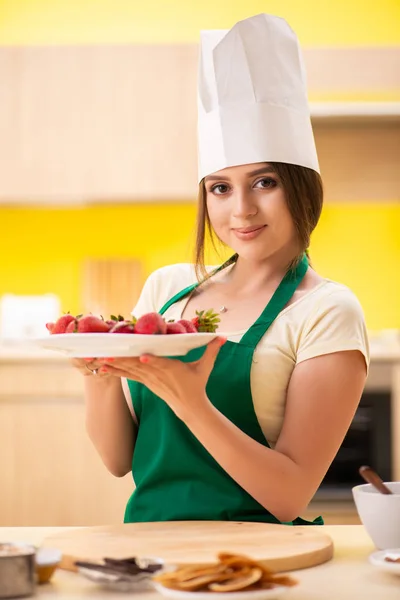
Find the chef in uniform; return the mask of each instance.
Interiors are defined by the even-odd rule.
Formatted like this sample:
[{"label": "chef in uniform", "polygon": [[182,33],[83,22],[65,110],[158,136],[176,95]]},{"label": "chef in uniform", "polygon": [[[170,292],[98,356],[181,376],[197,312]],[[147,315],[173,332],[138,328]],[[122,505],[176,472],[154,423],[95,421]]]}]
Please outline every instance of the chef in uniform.
[{"label": "chef in uniform", "polygon": [[361,396],[370,360],[364,315],[356,297],[346,286],[321,277],[310,266],[308,251],[309,234],[317,223],[322,206],[319,167],[310,118],[302,56],[296,35],[283,18],[260,14],[236,23],[230,30],[206,31],[201,34],[198,89],[199,225],[203,232],[207,215],[213,233],[234,250],[230,259],[218,267],[205,267],[208,276],[199,281],[194,264],[165,266],[151,274],[132,313],[137,317],[156,310],[167,320],[194,317],[196,310],[214,308],[221,316],[221,338],[178,359],[154,357],[103,360],[99,374],[120,376],[134,424],[134,448],[131,466],[135,487],[126,507],[125,522],[184,520],[224,520],[298,524],[308,523],[299,517],[316,491],[346,434]]}]

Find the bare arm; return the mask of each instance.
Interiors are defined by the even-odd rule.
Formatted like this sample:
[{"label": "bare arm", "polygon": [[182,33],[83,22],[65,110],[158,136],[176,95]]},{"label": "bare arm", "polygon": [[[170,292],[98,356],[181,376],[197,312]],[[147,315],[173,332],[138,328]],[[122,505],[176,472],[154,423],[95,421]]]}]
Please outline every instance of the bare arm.
[{"label": "bare arm", "polygon": [[362,394],[366,376],[365,360],[359,351],[344,351],[321,356],[304,361],[295,367],[288,389],[286,412],[283,427],[275,448],[270,450],[249,437],[227,419],[209,403],[199,403],[197,413],[190,412],[183,417],[184,422],[225,471],[263,506],[281,521],[288,522],[299,516],[306,507],[317,489],[339,448],[349,427]]},{"label": "bare arm", "polygon": [[119,377],[85,377],[86,427],[89,436],[107,469],[116,477],[122,477],[131,471],[132,459],[136,434],[136,428],[127,404]]},{"label": "bare arm", "polygon": [[[122,477],[131,471],[132,458],[136,436],[136,426],[126,400],[122,386],[121,378],[116,376],[102,375],[92,376],[86,367],[88,363],[84,359],[72,359],[71,364],[79,370],[84,377],[84,392],[86,408],[86,428],[89,436],[107,469],[116,477]],[[102,366],[95,361],[89,363],[91,369]]]}]

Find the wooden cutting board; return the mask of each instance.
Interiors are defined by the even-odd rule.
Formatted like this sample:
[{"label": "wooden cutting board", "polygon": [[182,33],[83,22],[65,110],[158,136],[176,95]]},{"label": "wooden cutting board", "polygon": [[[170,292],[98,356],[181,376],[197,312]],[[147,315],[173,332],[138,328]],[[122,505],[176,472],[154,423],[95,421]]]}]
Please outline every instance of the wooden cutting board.
[{"label": "wooden cutting board", "polygon": [[256,523],[200,521],[138,523],[84,528],[68,531],[50,536],[44,540],[43,546],[56,548],[62,551],[63,557],[60,567],[69,570],[75,570],[74,563],[77,560],[97,561],[105,557],[116,558],[124,558],[136,556],[162,558],[166,563],[177,565],[215,562],[218,552],[222,551],[247,555],[252,558],[262,561],[276,571],[288,571],[310,567],[326,562],[333,557],[333,541],[319,527],[309,526],[295,527],[283,525]]}]

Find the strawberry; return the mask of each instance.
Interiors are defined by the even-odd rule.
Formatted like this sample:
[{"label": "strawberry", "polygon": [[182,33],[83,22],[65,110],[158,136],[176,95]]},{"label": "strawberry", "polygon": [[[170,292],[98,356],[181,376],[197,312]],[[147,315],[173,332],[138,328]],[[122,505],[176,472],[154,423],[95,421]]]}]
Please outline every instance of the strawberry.
[{"label": "strawberry", "polygon": [[182,319],[176,322],[181,325],[182,325],[187,333],[197,333],[197,330],[193,322],[185,319]]},{"label": "strawberry", "polygon": [[104,321],[109,325],[110,325],[110,328],[114,326],[116,324],[120,322],[125,321],[124,317],[120,315],[118,315],[118,317],[111,315],[109,320]]},{"label": "strawberry", "polygon": [[196,317],[192,318],[192,322],[198,332],[209,332],[213,333],[217,330],[220,319],[217,313],[213,313],[213,309],[206,311],[196,311]]},{"label": "strawberry", "polygon": [[47,324],[46,322],[46,327],[51,334],[53,331],[53,330],[55,323],[53,322],[48,322]]},{"label": "strawberry", "polygon": [[78,331],[77,328],[78,321],[79,320],[75,319],[69,323],[66,329],[65,333],[75,333]]},{"label": "strawberry", "polygon": [[61,334],[66,332],[66,329],[70,322],[71,322],[75,321],[75,317],[70,314],[71,313],[67,313],[63,315],[56,321],[56,322],[52,328],[51,333],[52,334]]},{"label": "strawberry", "polygon": [[96,332],[100,333],[105,333],[109,331],[110,327],[104,320],[91,314],[83,316],[78,320],[77,329],[78,333],[92,333]]},{"label": "strawberry", "polygon": [[168,322],[167,325],[167,329],[166,333],[169,334],[183,334],[187,333],[187,332],[185,328],[181,323],[175,322]]},{"label": "strawberry", "polygon": [[136,333],[135,331],[135,327],[136,319],[133,318],[131,321],[126,320],[118,321],[116,324],[114,321],[114,324],[110,330],[110,333],[120,333],[131,334]]},{"label": "strawberry", "polygon": [[148,313],[139,318],[135,326],[135,333],[140,334],[148,334],[152,335],[167,334],[167,325],[166,323],[160,314],[153,312],[152,313]]}]

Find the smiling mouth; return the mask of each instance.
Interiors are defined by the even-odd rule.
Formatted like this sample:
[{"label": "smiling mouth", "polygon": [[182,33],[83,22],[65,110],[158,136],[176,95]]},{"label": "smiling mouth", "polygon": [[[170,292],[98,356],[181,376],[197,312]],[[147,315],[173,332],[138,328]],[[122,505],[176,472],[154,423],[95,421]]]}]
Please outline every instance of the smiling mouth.
[{"label": "smiling mouth", "polygon": [[249,233],[251,233],[262,229],[267,226],[265,225],[262,225],[258,226],[254,226],[243,228],[234,228],[233,230],[236,232],[244,234]]}]

